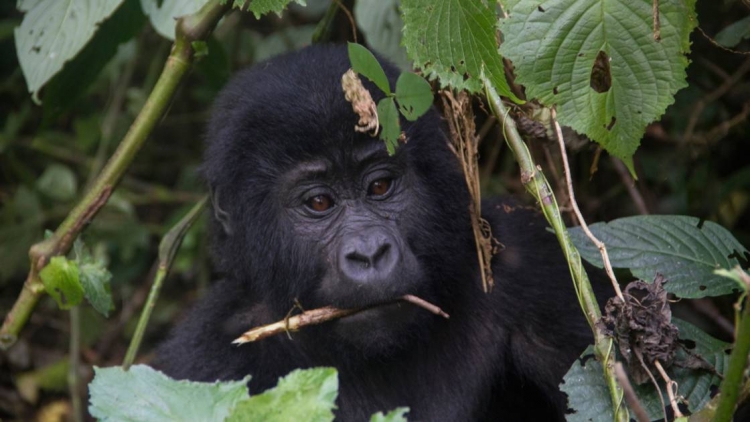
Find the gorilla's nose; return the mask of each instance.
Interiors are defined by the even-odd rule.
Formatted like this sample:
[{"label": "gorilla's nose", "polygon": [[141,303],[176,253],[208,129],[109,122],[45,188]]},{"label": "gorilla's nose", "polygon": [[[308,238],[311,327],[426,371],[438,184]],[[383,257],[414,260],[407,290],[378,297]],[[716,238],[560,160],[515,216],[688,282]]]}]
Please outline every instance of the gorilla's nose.
[{"label": "gorilla's nose", "polygon": [[340,250],[339,261],[340,269],[345,277],[356,283],[375,283],[387,280],[391,275],[398,261],[398,251],[392,237],[380,231],[368,231],[361,233],[353,234],[345,239]]}]

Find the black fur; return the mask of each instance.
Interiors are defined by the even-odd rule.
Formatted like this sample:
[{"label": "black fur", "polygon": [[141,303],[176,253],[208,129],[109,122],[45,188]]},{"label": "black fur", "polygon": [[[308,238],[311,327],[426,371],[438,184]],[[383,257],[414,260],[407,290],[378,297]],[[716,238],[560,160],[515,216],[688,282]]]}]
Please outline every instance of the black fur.
[{"label": "black fur", "polygon": [[[274,385],[279,377],[298,367],[333,366],[339,369],[340,385],[337,415],[341,421],[364,421],[374,412],[408,405],[410,420],[437,421],[506,420],[550,421],[562,419],[566,401],[557,388],[563,375],[591,338],[577,303],[567,267],[555,239],[536,211],[499,201],[484,203],[482,212],[505,249],[492,260],[496,285],[491,294],[484,294],[478,277],[476,253],[467,211],[469,198],[462,173],[448,145],[441,120],[434,110],[413,123],[401,120],[407,139],[394,157],[387,157],[381,140],[353,131],[357,118],[343,95],[339,79],[350,66],[344,46],[317,46],[271,60],[237,75],[217,99],[209,127],[204,172],[214,198],[213,254],[217,269],[223,276],[159,350],[156,366],[175,378],[205,381],[237,379],[251,373],[250,391],[254,394]],[[328,305],[353,308],[391,299],[410,292],[434,303],[451,315],[447,320],[408,304],[393,305],[315,327],[237,347],[230,342],[248,328],[282,320],[297,300],[307,309]],[[357,234],[369,230],[384,234],[387,253],[397,264],[397,271],[375,270],[376,283],[367,282],[363,274],[340,268],[350,258],[340,255],[342,248],[359,247],[369,240]],[[329,217],[311,218],[299,199],[297,171],[312,162],[325,164],[325,172],[316,176],[332,189],[336,206]],[[354,158],[356,150],[378,148],[375,166],[383,164],[394,185],[389,196],[375,200],[365,194],[369,170]],[[370,84],[366,84],[377,101],[383,95]],[[386,66],[393,87],[398,73]]]}]

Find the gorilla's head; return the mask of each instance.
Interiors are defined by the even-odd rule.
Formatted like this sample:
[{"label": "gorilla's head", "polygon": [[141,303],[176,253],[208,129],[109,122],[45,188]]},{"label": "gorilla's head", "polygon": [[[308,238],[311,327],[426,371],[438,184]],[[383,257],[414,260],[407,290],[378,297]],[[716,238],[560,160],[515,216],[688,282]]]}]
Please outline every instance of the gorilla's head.
[{"label": "gorilla's head", "polygon": [[[437,111],[432,110],[413,123],[400,119],[407,141],[390,157],[381,139],[354,131],[358,118],[345,98],[339,81],[350,66],[345,46],[317,46],[269,61],[237,75],[216,101],[208,131],[208,144],[203,171],[213,195],[214,215],[213,251],[218,271],[248,286],[248,302],[264,304],[282,319],[297,301],[307,309],[330,305],[342,308],[359,308],[394,300],[405,294],[415,294],[442,307],[475,280],[475,256],[468,212],[469,196]],[[320,341],[343,342],[373,353],[394,349],[395,343],[405,344],[402,334],[429,329],[431,322],[440,323],[439,318],[411,305],[396,303],[344,318],[315,333]],[[393,88],[399,71],[382,62]],[[384,93],[362,78],[377,103]],[[406,330],[419,323],[419,330]]]}]

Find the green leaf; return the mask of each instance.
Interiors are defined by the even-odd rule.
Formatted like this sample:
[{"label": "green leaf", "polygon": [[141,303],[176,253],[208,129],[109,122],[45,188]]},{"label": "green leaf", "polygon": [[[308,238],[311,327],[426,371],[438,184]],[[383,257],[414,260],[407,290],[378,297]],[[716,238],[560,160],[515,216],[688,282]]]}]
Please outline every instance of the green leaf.
[{"label": "green leaf", "polygon": [[[95,82],[107,64],[111,62],[117,53],[120,45],[134,38],[142,29],[146,19],[141,10],[138,0],[124,0],[122,6],[117,9],[112,16],[101,24],[91,40],[68,62],[64,66],[45,86],[43,93],[44,102],[43,107],[43,125],[54,121],[59,115],[87,93],[87,88]],[[96,140],[98,141],[100,133],[97,129]]]},{"label": "green leaf", "polygon": [[[628,268],[636,278],[648,281],[652,280],[658,271],[667,281],[663,288],[679,297],[694,298],[733,293],[738,287],[733,281],[713,273],[716,268],[729,269],[739,264],[735,254],[744,254],[748,251],[724,228],[715,223],[707,221],[699,228],[699,218],[683,216],[636,216],[615,220],[609,223],[597,223],[590,226],[592,233],[601,241],[605,243],[612,265],[617,268]],[[600,253],[579,227],[569,229],[571,239],[583,257],[595,266],[603,267]]]},{"label": "green leaf", "polygon": [[76,263],[61,256],[56,256],[51,259],[48,265],[41,270],[39,275],[44,285],[46,292],[52,296],[57,303],[60,309],[69,309],[79,304],[83,298],[83,290],[79,278],[79,271]]},{"label": "green leaf", "polygon": [[162,36],[170,40],[175,40],[175,35],[176,19],[183,16],[190,15],[196,12],[209,1],[207,0],[140,0],[142,9],[145,14],[149,19],[156,32]]},{"label": "green leaf", "polygon": [[746,39],[750,38],[750,16],[748,16],[728,26],[722,30],[716,35],[715,40],[719,45],[730,48],[736,47],[742,39]]},{"label": "green leaf", "polygon": [[380,135],[380,139],[384,140],[388,151],[389,155],[395,154],[395,151],[401,131],[399,120],[399,115],[394,102],[393,98],[389,97],[381,99],[377,106],[378,117],[381,128]]},{"label": "green leaf", "polygon": [[685,69],[689,62],[687,56],[690,51],[689,34],[698,23],[694,12],[695,0],[665,0],[659,2],[661,25],[661,41],[653,40],[652,0],[554,0],[541,4],[536,0],[521,0],[509,11],[511,17],[501,21],[500,28],[506,38],[499,51],[513,61],[518,83],[525,85],[527,95],[549,106],[556,106],[560,123],[569,126],[600,144],[611,154],[623,160],[633,173],[632,157],[648,124],[659,118],[674,100],[674,93],[687,85]]},{"label": "green leaf", "polygon": [[56,163],[49,165],[36,182],[36,187],[39,192],[49,197],[61,202],[70,201],[75,197],[77,190],[77,178],[75,174],[68,166]]},{"label": "green leaf", "polygon": [[400,112],[410,121],[414,121],[428,110],[433,102],[433,95],[430,85],[425,79],[418,75],[408,72],[404,72],[399,77],[396,84],[396,89],[395,96],[398,103]]},{"label": "green leaf", "polygon": [[334,417],[332,411],[335,407],[335,402],[338,392],[338,377],[335,368],[313,368],[305,370],[296,370],[281,379],[277,386],[238,404],[228,419],[229,422],[254,421],[274,422],[303,421],[317,422],[332,421]]},{"label": "green leaf", "polygon": [[[292,0],[234,0],[233,7],[241,10],[246,7],[249,1],[249,7],[246,8],[253,13],[256,19],[258,19],[262,16],[270,12],[274,12],[280,17],[283,11]],[[306,6],[306,0],[294,0],[294,2],[302,6]]]},{"label": "green leaf", "polygon": [[465,89],[471,92],[479,92],[481,88],[480,74],[483,70],[499,94],[510,98],[518,102],[520,101],[511,91],[505,78],[502,58],[498,52],[496,36],[496,26],[495,3],[478,0],[404,0],[402,4],[404,27],[404,42],[409,56],[414,62],[415,67],[422,69],[426,77],[439,80],[442,87],[451,86],[459,90]]},{"label": "green leaf", "polygon": [[80,281],[86,298],[96,310],[104,316],[108,316],[109,311],[114,308],[110,292],[110,281],[112,277],[111,273],[106,269],[106,262],[102,259],[95,259],[82,242],[79,237],[74,244],[74,252],[79,270]]},{"label": "green leaf", "polygon": [[382,67],[373,54],[366,48],[359,44],[348,42],[348,53],[352,68],[355,72],[366,77],[371,81],[386,94],[390,95],[391,91],[389,83],[385,73]]},{"label": "green leaf", "polygon": [[[590,345],[572,366],[564,378],[560,388],[568,397],[568,407],[576,412],[566,416],[568,422],[608,420],[612,420],[613,416],[609,392],[602,374],[602,366],[594,357],[593,349]],[[671,378],[679,384],[678,395],[684,397],[691,413],[698,411],[710,400],[712,390],[718,389],[721,379],[712,372],[700,369],[681,368],[673,364],[667,371]],[[697,328],[681,320],[673,319],[673,323],[678,327],[681,340],[691,340],[696,344],[691,352],[700,356],[715,368],[717,372],[723,374],[727,367],[729,358],[725,351],[730,346],[709,336]],[[634,386],[637,396],[652,420],[664,418],[657,392],[651,384]],[[664,396],[664,402],[669,403],[662,377],[656,376]],[[677,361],[684,361],[688,355],[680,348],[677,353]]]},{"label": "green leaf", "polygon": [[407,417],[406,419],[405,414],[409,412],[409,407],[400,407],[391,411],[384,415],[382,412],[378,412],[371,417],[370,422],[407,422]]},{"label": "green leaf", "polygon": [[18,9],[26,11],[22,23],[15,31],[15,43],[19,62],[33,100],[39,104],[38,92],[50,78],[61,70],[64,63],[71,59],[82,49],[95,33],[100,23],[114,12],[123,0],[101,0],[91,1],[69,0],[41,0],[34,2],[23,2]]},{"label": "green leaf", "polygon": [[204,383],[174,380],[159,372],[145,365],[135,365],[125,372],[121,367],[101,368],[95,367],[95,377],[89,386],[90,396],[89,413],[101,421],[128,421],[149,422],[178,421],[224,421],[235,406],[242,400],[248,397],[246,385],[250,377],[238,381],[226,382]]},{"label": "green leaf", "polygon": [[399,10],[399,0],[361,0],[354,3],[353,14],[358,27],[364,35],[368,44],[372,49],[398,66],[401,70],[408,71],[412,68],[405,49],[401,43],[403,23]]}]

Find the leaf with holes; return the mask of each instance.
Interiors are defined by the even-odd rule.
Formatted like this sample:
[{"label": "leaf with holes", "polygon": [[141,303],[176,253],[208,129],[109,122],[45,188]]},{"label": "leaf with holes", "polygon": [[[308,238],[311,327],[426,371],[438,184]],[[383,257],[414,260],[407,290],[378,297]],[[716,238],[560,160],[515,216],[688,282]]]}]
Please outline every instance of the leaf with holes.
[{"label": "leaf with holes", "polygon": [[496,35],[496,26],[495,3],[478,0],[404,0],[402,4],[404,27],[404,44],[410,57],[414,62],[415,67],[422,69],[426,77],[439,80],[442,87],[450,86],[460,90],[465,89],[471,92],[481,91],[480,75],[483,70],[499,94],[511,98],[516,101],[520,101],[511,91],[505,78],[503,61],[498,51]]},{"label": "leaf with holes", "polygon": [[632,157],[648,124],[660,117],[674,100],[675,93],[687,85],[685,69],[689,62],[687,55],[690,50],[689,34],[696,27],[695,0],[663,0],[658,2],[661,25],[661,39],[655,41],[653,31],[652,0],[554,0],[542,3],[537,0],[520,0],[509,11],[510,17],[501,21],[500,26],[505,40],[500,49],[501,54],[513,61],[518,82],[526,87],[526,94],[548,106],[556,106],[560,123],[569,126],[600,144],[611,154],[621,159],[634,174]]},{"label": "leaf with holes", "polygon": [[[594,235],[606,245],[612,265],[617,268],[627,268],[639,279],[651,281],[658,272],[666,278],[665,289],[679,297],[695,298],[733,293],[738,288],[733,281],[714,273],[714,269],[723,268],[728,269],[740,263],[738,257],[744,258],[748,252],[727,230],[715,223],[706,221],[701,226],[699,218],[684,216],[636,216],[615,220],[609,223],[597,223],[589,226]],[[585,260],[601,268],[603,265],[599,251],[579,227],[568,229],[572,240]]]}]

